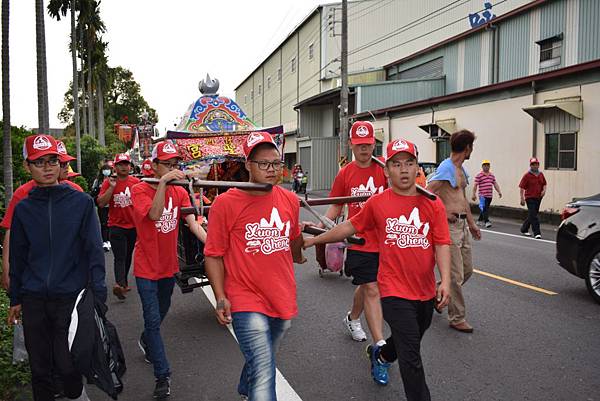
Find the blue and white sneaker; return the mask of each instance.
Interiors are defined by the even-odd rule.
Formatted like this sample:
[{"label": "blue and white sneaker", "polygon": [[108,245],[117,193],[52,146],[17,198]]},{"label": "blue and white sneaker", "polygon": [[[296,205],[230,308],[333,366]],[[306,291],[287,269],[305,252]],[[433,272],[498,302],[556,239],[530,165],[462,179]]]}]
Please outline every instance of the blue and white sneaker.
[{"label": "blue and white sneaker", "polygon": [[384,386],[388,384],[388,369],[390,365],[389,363],[384,363],[379,360],[380,347],[376,345],[369,345],[366,349],[367,356],[369,357],[371,364],[371,375],[374,381],[378,384]]}]

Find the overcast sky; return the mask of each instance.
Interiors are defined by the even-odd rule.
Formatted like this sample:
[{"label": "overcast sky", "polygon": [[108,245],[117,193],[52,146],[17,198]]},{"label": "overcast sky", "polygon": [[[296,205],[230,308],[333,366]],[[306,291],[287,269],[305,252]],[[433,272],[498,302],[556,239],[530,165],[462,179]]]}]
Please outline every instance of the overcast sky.
[{"label": "overcast sky", "polygon": [[[173,126],[185,112],[188,106],[199,97],[198,82],[208,73],[221,81],[220,94],[233,97],[235,88],[285,37],[321,1],[313,0],[233,0],[211,1],[203,0],[101,0],[101,15],[107,27],[105,38],[109,43],[109,66],[121,65],[131,70],[142,88],[142,93],[149,104],[157,110],[160,120],[157,126],[161,132]],[[11,125],[38,127],[35,37],[35,13],[33,0],[10,1],[10,59]],[[50,126],[54,128],[62,127],[57,115],[63,105],[63,97],[72,76],[71,58],[68,49],[70,22],[69,16],[59,22],[46,16],[46,33]]]}]

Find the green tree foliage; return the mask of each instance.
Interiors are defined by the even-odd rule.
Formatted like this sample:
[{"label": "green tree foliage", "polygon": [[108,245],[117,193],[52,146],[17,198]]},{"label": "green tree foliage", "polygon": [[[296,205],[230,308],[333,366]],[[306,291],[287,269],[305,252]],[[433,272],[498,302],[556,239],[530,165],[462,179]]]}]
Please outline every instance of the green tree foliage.
[{"label": "green tree foliage", "polygon": [[[101,146],[97,140],[88,135],[84,135],[81,139],[82,168],[81,172],[87,183],[87,188],[91,188],[95,177],[97,176],[100,166],[107,157],[112,157],[109,148]],[[72,136],[63,138],[69,154],[74,154],[75,150],[75,138]]]},{"label": "green tree foliage", "polygon": [[[17,127],[11,126],[12,148],[12,157],[13,165],[12,163],[13,173],[13,188],[15,189],[30,179],[29,173],[25,169],[23,165],[23,160],[22,151],[24,140],[26,137],[34,133],[23,127]],[[0,166],[0,170],[3,175],[3,166]],[[4,136],[0,133],[0,139]]]}]

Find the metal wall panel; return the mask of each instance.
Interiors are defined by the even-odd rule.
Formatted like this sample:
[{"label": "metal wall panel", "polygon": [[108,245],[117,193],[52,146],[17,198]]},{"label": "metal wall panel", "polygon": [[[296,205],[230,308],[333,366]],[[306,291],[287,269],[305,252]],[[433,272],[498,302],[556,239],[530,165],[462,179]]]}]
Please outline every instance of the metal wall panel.
[{"label": "metal wall panel", "polygon": [[578,62],[581,63],[593,60],[600,58],[600,1],[596,0],[580,0],[579,18],[578,53]]},{"label": "metal wall panel", "polygon": [[482,49],[482,33],[471,36],[465,39],[464,66],[464,88],[465,90],[478,87],[480,86],[481,78],[481,65],[488,65],[487,60],[483,60],[481,51]]},{"label": "metal wall panel", "polygon": [[529,67],[529,32],[530,16],[528,12],[502,22],[499,27],[499,81],[501,82],[527,76]]},{"label": "metal wall panel", "polygon": [[425,62],[421,64],[411,68],[402,68],[397,75],[397,79],[402,80],[413,79],[434,78],[438,78],[444,76],[443,69],[443,57],[439,57],[429,61]]},{"label": "metal wall panel", "polygon": [[564,60],[563,65],[566,66],[577,64],[578,56],[579,26],[579,16],[580,0],[566,0],[565,30],[565,41]]},{"label": "metal wall panel", "polygon": [[312,139],[312,164],[309,171],[309,181],[308,186],[310,190],[323,190],[330,189],[334,179],[338,171],[338,150],[339,140],[336,136],[332,138],[316,138]]},{"label": "metal wall panel", "polygon": [[299,136],[304,137],[308,136],[313,137],[322,137],[321,128],[321,113],[319,109],[314,107],[304,107],[299,111],[300,115],[300,125]]},{"label": "metal wall panel", "polygon": [[[566,7],[566,0],[560,0],[551,2],[542,7],[540,11],[540,38],[541,40],[565,33]],[[546,68],[540,68],[540,72],[545,72],[558,69],[564,67],[565,63],[565,42],[569,39],[563,36],[563,42],[561,52],[560,64],[558,65]],[[531,44],[535,46],[539,48],[536,44]]]},{"label": "metal wall panel", "polygon": [[360,92],[356,92],[359,99],[357,99],[358,112],[373,110],[409,103],[433,97],[442,96],[445,94],[445,78],[438,78],[436,79],[406,81],[389,81],[384,84],[369,85],[360,87]]},{"label": "metal wall panel", "polygon": [[485,86],[491,84],[492,68],[492,35],[491,31],[484,31],[479,34],[481,39],[480,66],[480,86]]},{"label": "metal wall panel", "polygon": [[445,88],[447,94],[453,93],[457,91],[457,84],[458,62],[458,43],[452,43],[447,46],[443,49],[444,59],[444,70],[446,85],[446,90]]},{"label": "metal wall panel", "polygon": [[544,114],[543,125],[544,123],[544,133],[557,133],[578,132],[580,125],[580,120],[573,116],[569,114],[564,112],[554,111],[549,111]]}]

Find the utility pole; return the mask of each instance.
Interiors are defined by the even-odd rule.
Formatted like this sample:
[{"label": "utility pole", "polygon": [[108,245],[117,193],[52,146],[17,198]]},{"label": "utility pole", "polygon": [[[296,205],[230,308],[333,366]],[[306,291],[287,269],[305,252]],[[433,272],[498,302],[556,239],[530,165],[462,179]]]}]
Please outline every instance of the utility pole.
[{"label": "utility pole", "polygon": [[349,132],[348,123],[348,46],[348,30],[347,21],[348,7],[347,0],[342,0],[342,12],[341,59],[341,81],[340,104],[340,131],[339,135],[340,141],[340,158],[344,157],[348,157],[348,136]]}]

